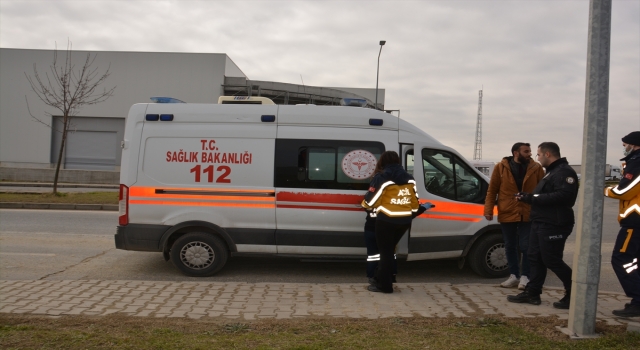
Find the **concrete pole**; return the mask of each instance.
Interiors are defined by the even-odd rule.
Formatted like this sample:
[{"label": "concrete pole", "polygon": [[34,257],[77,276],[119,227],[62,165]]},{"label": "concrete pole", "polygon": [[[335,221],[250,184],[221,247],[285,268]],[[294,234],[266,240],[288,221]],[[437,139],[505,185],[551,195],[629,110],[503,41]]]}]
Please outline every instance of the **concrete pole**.
[{"label": "concrete pole", "polygon": [[580,189],[578,197],[579,203],[577,226],[576,253],[573,260],[572,291],[569,314],[568,329],[571,337],[595,337],[595,329],[598,289],[600,276],[604,180],[606,157],[606,150],[608,115],[611,20],[612,0],[590,0],[585,107],[583,138],[583,146]]}]

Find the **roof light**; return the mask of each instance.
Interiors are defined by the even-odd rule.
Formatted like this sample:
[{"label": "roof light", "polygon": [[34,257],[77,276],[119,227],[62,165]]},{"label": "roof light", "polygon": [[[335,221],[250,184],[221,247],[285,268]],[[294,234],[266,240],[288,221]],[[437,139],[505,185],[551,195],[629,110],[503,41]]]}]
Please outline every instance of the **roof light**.
[{"label": "roof light", "polygon": [[174,119],[174,115],[172,114],[161,114],[160,116],[160,120],[163,121],[172,121]]},{"label": "roof light", "polygon": [[383,124],[383,119],[370,118],[369,121],[369,125],[376,126],[382,126]]},{"label": "roof light", "polygon": [[147,114],[145,119],[148,121],[158,121],[159,119],[159,115],[157,114]]},{"label": "roof light", "polygon": [[366,99],[358,98],[344,98],[340,100],[340,104],[343,106],[366,107],[368,103]]},{"label": "roof light", "polygon": [[261,121],[264,122],[274,122],[275,120],[275,115],[262,115],[261,117]]},{"label": "roof light", "polygon": [[173,98],[169,97],[150,97],[151,101],[155,103],[185,103],[185,102],[178,99]]}]

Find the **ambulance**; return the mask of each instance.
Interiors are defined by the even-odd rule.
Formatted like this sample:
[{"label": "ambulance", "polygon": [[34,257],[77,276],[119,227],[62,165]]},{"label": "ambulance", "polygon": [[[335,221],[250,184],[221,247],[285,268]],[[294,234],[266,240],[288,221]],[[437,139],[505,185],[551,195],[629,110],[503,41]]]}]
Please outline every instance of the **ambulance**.
[{"label": "ambulance", "polygon": [[119,223],[115,237],[116,249],[159,252],[183,273],[190,276],[210,276],[221,270],[230,256],[263,255],[327,259],[367,259],[363,230],[366,214],[360,205],[374,171],[378,157],[386,150],[397,151],[405,167],[415,178],[421,202],[431,202],[435,207],[414,219],[411,228],[397,246],[397,256],[408,261],[434,259],[459,259],[460,268],[466,263],[482,277],[500,277],[509,275],[500,225],[486,220],[482,212],[489,179],[457,152],[406,121],[384,111],[351,106],[358,103],[347,101],[344,106],[276,105],[267,99],[224,97],[216,104],[162,103],[135,104],[131,108],[126,121],[122,152],[119,203]]}]

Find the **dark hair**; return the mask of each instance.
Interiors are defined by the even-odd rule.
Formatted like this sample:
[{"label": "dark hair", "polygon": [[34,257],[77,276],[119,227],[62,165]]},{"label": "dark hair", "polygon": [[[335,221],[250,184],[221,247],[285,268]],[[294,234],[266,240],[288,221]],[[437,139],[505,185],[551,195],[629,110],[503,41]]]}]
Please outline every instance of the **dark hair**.
[{"label": "dark hair", "polygon": [[561,157],[560,150],[559,146],[554,142],[542,142],[538,147],[543,153],[545,152],[549,152],[551,156],[558,158],[560,158]]},{"label": "dark hair", "polygon": [[400,159],[398,155],[395,151],[386,151],[381,154],[381,155],[378,161],[375,169],[374,174],[381,173],[386,166],[392,164],[400,164]]},{"label": "dark hair", "polygon": [[512,146],[511,150],[512,156],[514,151],[519,151],[522,146],[526,146],[530,147],[530,145],[529,143],[517,142]]}]

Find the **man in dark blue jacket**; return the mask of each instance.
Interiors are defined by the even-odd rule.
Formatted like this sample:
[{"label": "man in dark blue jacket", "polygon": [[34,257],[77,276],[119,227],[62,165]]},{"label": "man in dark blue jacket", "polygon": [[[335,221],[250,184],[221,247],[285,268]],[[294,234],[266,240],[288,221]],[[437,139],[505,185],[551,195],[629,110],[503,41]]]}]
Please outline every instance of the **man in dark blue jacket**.
[{"label": "man in dark blue jacket", "polygon": [[531,211],[530,218],[532,223],[528,255],[531,272],[530,280],[526,287],[524,292],[514,296],[508,296],[508,301],[516,303],[527,303],[535,305],[541,304],[540,296],[546,277],[548,268],[554,272],[562,282],[565,289],[565,296],[559,301],[553,303],[553,307],[560,309],[569,309],[572,270],[563,260],[563,254],[565,243],[573,228],[575,222],[573,209],[578,193],[578,181],[576,172],[568,164],[566,158],[561,158],[559,146],[552,142],[544,142],[539,145],[537,154],[539,162],[546,170],[546,174],[536,187],[532,194],[526,193],[520,193],[516,194],[517,199],[531,204]]}]

